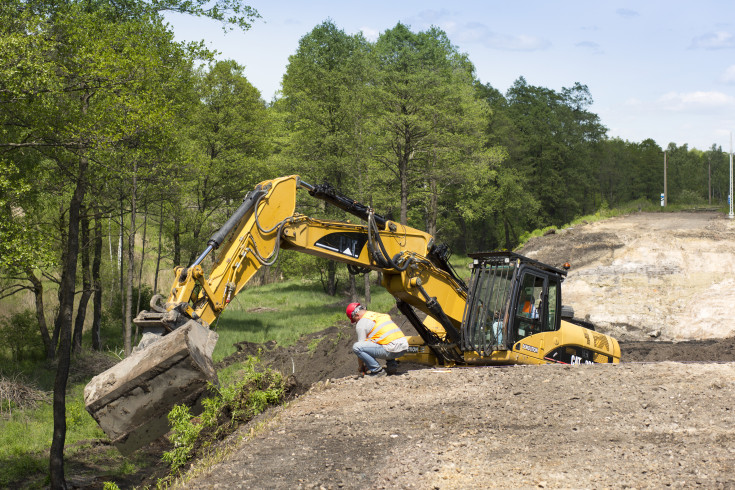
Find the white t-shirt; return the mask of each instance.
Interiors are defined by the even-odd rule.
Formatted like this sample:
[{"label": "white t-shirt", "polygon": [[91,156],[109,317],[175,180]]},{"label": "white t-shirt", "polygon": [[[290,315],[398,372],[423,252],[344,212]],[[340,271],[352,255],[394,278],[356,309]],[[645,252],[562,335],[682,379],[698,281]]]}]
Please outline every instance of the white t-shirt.
[{"label": "white t-shirt", "polygon": [[[371,331],[375,324],[373,320],[364,317],[358,321],[356,325],[356,329],[358,341],[365,341],[367,338],[367,334]],[[389,343],[382,346],[386,351],[392,353],[406,351],[409,347],[407,338],[404,336]]]}]

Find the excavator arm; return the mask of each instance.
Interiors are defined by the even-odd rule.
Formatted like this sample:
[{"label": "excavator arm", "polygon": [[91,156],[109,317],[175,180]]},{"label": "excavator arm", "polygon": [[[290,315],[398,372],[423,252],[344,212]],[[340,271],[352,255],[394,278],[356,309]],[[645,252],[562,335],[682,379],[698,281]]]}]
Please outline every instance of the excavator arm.
[{"label": "excavator arm", "polygon": [[[133,321],[145,330],[171,331],[192,319],[208,327],[262,266],[274,264],[280,249],[289,249],[345,263],[355,272],[373,270],[382,271],[383,285],[397,300],[400,308],[406,312],[414,307],[433,317],[440,326],[430,330],[414,314],[409,317],[422,338],[434,351],[438,358],[448,361],[458,358],[459,331],[466,301],[467,287],[449,266],[446,248],[436,246],[432,236],[424,232],[389,220],[360,203],[339,194],[328,184],[313,186],[294,175],[260,183],[250,192],[236,212],[211,238],[206,249],[192,265],[186,268],[177,267],[168,300],[163,306],[152,301],[152,311],[144,311]],[[365,222],[361,224],[317,219],[294,213],[297,189],[306,190],[313,196],[356,216]],[[209,254],[216,254],[209,275],[204,273],[202,264]]]}]

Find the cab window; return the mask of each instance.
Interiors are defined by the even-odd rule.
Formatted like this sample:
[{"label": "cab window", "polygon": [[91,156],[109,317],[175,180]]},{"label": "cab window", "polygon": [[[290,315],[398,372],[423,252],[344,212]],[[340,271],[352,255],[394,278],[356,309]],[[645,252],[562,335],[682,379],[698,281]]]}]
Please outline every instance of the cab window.
[{"label": "cab window", "polygon": [[523,278],[519,297],[516,309],[516,340],[531,335],[541,332],[544,324],[544,278],[527,272]]}]

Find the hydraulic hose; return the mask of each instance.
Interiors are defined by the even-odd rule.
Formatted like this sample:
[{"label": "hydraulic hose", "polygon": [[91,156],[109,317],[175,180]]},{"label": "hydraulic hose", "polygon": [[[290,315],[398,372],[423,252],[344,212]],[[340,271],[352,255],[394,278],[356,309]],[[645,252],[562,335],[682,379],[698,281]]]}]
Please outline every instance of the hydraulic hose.
[{"label": "hydraulic hose", "polygon": [[[371,209],[368,214],[368,223],[369,237],[373,237],[371,231],[373,231],[376,237],[375,241],[376,241],[382,253],[383,258],[388,266],[395,269],[400,272],[405,271],[411,263],[413,259],[409,257],[405,260],[402,266],[396,265],[395,258],[391,258],[388,254],[376,225],[374,215]],[[401,256],[398,253],[396,257]]]}]

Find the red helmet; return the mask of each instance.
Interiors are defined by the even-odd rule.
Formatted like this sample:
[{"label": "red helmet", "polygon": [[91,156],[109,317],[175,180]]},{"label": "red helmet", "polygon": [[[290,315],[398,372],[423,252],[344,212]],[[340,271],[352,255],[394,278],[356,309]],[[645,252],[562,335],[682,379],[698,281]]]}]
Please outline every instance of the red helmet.
[{"label": "red helmet", "polygon": [[349,320],[354,322],[353,319],[353,314],[357,309],[361,307],[361,304],[356,302],[357,303],[351,303],[347,306],[346,310],[346,314]]}]

